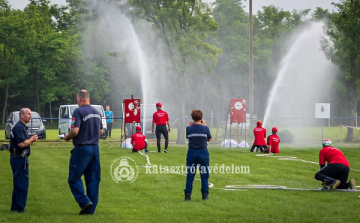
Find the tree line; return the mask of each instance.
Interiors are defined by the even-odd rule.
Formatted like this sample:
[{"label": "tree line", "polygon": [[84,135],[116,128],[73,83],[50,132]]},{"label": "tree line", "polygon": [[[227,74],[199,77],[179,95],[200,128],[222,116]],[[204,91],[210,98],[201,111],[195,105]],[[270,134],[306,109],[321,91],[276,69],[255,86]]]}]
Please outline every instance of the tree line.
[{"label": "tree line", "polygon": [[[101,28],[99,7],[92,6],[88,0],[68,0],[66,6],[52,5],[46,0],[30,0],[28,5],[22,10],[13,9],[7,0],[0,0],[0,88],[3,93],[0,102],[3,124],[8,113],[24,106],[30,107],[46,117],[52,117],[57,111],[60,104],[76,103],[75,95],[78,90],[85,88],[91,93],[92,104],[112,105],[115,115],[119,117],[122,99],[134,94],[139,96],[139,81],[134,76],[125,52],[112,51],[112,46],[106,45],[109,37],[102,35]],[[177,109],[173,111],[173,116],[184,117],[194,106],[215,112],[217,116],[225,116],[229,102],[222,98],[247,97],[249,92],[249,46],[249,13],[244,10],[245,0],[217,0],[208,5],[200,0],[127,0],[103,1],[107,2],[129,17],[134,25],[148,31],[142,37],[151,43],[149,53],[164,59],[166,66],[157,66],[173,84],[171,90],[178,93],[173,98],[177,103]],[[332,12],[318,7],[310,16],[310,9],[286,11],[273,5],[263,6],[261,10],[253,14],[254,50],[254,97],[262,99],[254,102],[254,111],[261,117],[266,105],[266,97],[261,97],[269,92],[278,65],[286,50],[282,43],[295,29],[311,21],[318,20],[327,21],[324,33],[328,38],[322,39],[322,49],[327,58],[340,67],[333,88],[336,96],[331,101],[340,107],[334,113],[345,116],[352,116],[357,113],[359,62],[360,39],[359,34],[360,0],[342,0],[335,5],[336,11]],[[178,131],[178,143],[184,143],[184,131]],[[185,120],[180,120],[178,127],[182,130],[185,126]],[[205,79],[212,85],[201,86]],[[209,99],[218,102],[209,104]],[[352,132],[347,134],[350,141]],[[197,101],[192,100],[196,94]],[[150,75],[156,76],[156,71]]]}]

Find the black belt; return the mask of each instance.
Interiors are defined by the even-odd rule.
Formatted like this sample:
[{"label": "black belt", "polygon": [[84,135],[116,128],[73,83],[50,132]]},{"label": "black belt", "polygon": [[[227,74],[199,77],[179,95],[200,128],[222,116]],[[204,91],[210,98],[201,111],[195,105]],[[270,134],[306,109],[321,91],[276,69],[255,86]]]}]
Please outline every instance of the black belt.
[{"label": "black belt", "polygon": [[93,146],[98,144],[74,144],[74,147],[80,147]]},{"label": "black belt", "polygon": [[159,126],[166,126],[166,124],[162,124],[164,125],[156,125]]}]

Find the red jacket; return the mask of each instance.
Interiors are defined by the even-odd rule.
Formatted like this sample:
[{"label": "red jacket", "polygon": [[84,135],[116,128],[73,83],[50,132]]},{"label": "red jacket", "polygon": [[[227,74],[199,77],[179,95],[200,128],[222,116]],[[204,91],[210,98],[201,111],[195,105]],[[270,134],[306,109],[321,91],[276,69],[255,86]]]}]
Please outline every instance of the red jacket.
[{"label": "red jacket", "polygon": [[274,132],[273,135],[269,136],[267,139],[267,145],[270,147],[271,151],[269,152],[274,153],[279,153],[279,146],[278,148],[280,141],[280,139]]},{"label": "red jacket", "polygon": [[342,152],[338,149],[332,146],[327,146],[322,148],[319,153],[319,164],[321,165],[325,165],[326,162],[330,164],[343,164],[349,167],[350,167],[348,160],[346,158]]},{"label": "red jacket", "polygon": [[255,136],[254,141],[254,143],[252,144],[257,145],[266,145],[265,139],[266,137],[266,129],[260,126],[253,128],[254,138]]},{"label": "red jacket", "polygon": [[133,149],[138,151],[144,149],[145,147],[145,138],[146,140],[145,134],[144,136],[141,132],[137,132],[133,134],[131,140],[131,144],[133,145]]}]

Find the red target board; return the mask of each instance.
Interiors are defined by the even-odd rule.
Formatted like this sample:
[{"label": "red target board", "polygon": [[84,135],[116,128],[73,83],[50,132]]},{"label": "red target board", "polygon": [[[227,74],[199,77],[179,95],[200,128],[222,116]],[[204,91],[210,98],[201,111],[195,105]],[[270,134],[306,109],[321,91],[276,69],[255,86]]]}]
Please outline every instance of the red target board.
[{"label": "red target board", "polygon": [[239,98],[235,99],[230,99],[230,122],[233,123],[245,123],[246,121],[246,99],[242,99]]},{"label": "red target board", "polygon": [[140,113],[140,99],[124,99],[124,122],[127,123],[140,123],[141,118]]}]

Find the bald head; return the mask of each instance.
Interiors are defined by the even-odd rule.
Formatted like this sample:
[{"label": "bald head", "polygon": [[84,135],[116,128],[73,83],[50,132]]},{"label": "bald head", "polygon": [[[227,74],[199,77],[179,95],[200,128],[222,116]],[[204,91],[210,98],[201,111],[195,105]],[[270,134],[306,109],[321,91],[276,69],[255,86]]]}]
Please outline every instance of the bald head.
[{"label": "bald head", "polygon": [[25,124],[29,123],[31,120],[31,110],[28,108],[21,108],[19,112],[19,121]]}]

